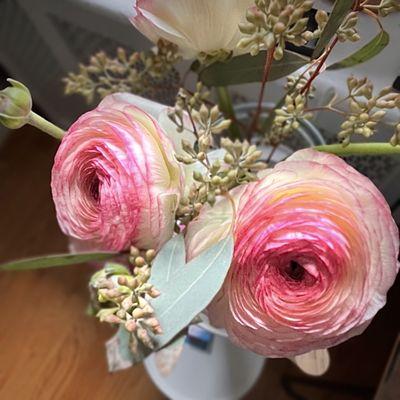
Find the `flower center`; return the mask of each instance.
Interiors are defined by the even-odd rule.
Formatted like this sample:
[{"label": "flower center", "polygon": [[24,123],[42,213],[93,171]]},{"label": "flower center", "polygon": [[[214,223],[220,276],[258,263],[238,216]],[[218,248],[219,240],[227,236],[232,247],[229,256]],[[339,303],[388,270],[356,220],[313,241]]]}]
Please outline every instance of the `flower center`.
[{"label": "flower center", "polygon": [[285,270],[285,274],[291,279],[295,281],[300,281],[304,279],[305,273],[305,269],[297,262],[293,260],[291,260]]},{"label": "flower center", "polygon": [[90,183],[89,190],[89,192],[91,197],[97,202],[99,199],[99,189],[100,181],[98,177],[96,175]]}]

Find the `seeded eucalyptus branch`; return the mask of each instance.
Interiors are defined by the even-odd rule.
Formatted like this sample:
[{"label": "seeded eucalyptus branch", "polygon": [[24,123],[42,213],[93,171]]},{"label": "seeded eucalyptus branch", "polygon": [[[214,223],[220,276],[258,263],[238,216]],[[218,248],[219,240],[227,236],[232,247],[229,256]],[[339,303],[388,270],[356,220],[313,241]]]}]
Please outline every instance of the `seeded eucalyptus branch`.
[{"label": "seeded eucalyptus branch", "polygon": [[249,48],[252,55],[257,55],[259,51],[265,49],[270,50],[275,49],[274,54],[274,60],[280,60],[283,56],[283,51],[285,48],[285,42],[289,42],[297,46],[303,45],[313,38],[313,33],[307,30],[308,19],[304,14],[312,9],[313,1],[289,0],[284,2],[277,0],[255,0],[255,7],[248,9],[246,16],[246,22],[240,24],[239,28],[242,33],[249,36],[244,38],[239,42],[238,47],[244,49]]},{"label": "seeded eucalyptus branch", "polygon": [[116,57],[111,58],[105,52],[100,52],[91,57],[89,65],[79,65],[79,73],[71,73],[63,80],[65,84],[65,95],[78,94],[84,97],[90,105],[97,97],[103,98],[109,94],[117,92],[128,92],[142,95],[150,99],[171,103],[178,89],[180,77],[173,65],[180,60],[176,45],[160,40],[156,48],[145,52],[134,52],[130,55],[122,48],[118,48]]},{"label": "seeded eucalyptus branch", "polygon": [[295,93],[286,95],[284,104],[282,107],[275,110],[275,116],[270,130],[265,133],[265,142],[273,146],[277,146],[297,130],[300,126],[300,120],[305,119],[310,119],[313,113],[305,111],[306,100],[306,96],[299,93]]},{"label": "seeded eucalyptus branch", "polygon": [[[192,94],[184,89],[180,89],[174,109],[169,113],[169,117],[176,125],[179,131],[187,130],[192,132],[195,138],[194,144],[186,140],[182,140],[182,147],[185,153],[184,155],[176,155],[176,159],[186,165],[192,165],[193,182],[188,189],[187,193],[182,197],[177,212],[177,219],[185,225],[197,216],[204,204],[214,205],[217,196],[225,195],[229,190],[240,184],[256,180],[256,172],[266,167],[264,163],[259,161],[262,153],[254,145],[250,146],[247,141],[242,142],[238,140],[234,142],[225,137],[216,139],[229,128],[231,121],[224,118],[217,105],[213,105],[208,101],[209,93],[199,81],[196,86],[196,91]],[[213,149],[218,140],[220,147],[225,150],[224,154],[218,152],[218,158],[208,152]]]},{"label": "seeded eucalyptus branch", "polygon": [[388,15],[393,12],[400,11],[400,2],[397,0],[381,0],[380,5],[368,4],[368,1],[363,1],[361,6],[365,9],[378,12],[380,16],[384,17]]},{"label": "seeded eucalyptus branch", "polygon": [[190,187],[188,192],[181,200],[177,213],[177,217],[181,223],[187,225],[192,219],[196,217],[205,203],[214,205],[218,196],[224,196],[233,188],[245,183],[257,180],[257,172],[268,167],[265,163],[260,161],[262,153],[255,145],[251,145],[246,141],[242,142],[238,140],[233,141],[228,138],[224,137],[220,141],[220,147],[225,150],[225,153],[203,168],[195,169],[193,173],[193,183]]},{"label": "seeded eucalyptus branch", "polygon": [[136,247],[131,247],[130,254],[130,261],[133,266],[133,271],[121,265],[113,263],[106,264],[104,268],[93,275],[89,284],[92,300],[92,307],[100,321],[109,323],[122,325],[130,334],[130,343],[131,351],[136,354],[139,342],[150,349],[154,349],[152,335],[162,334],[162,329],[149,302],[150,299],[158,297],[160,293],[154,286],[149,283],[151,264],[155,256],[155,250],[140,251]]}]

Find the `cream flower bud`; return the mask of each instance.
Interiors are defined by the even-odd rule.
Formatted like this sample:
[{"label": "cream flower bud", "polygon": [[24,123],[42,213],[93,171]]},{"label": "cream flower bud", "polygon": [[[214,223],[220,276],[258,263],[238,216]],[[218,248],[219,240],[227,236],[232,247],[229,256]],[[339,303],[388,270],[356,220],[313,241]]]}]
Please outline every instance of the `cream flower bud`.
[{"label": "cream flower bud", "polygon": [[[185,58],[195,57],[201,53],[212,54],[222,50],[228,53],[235,50],[242,35],[238,28],[239,23],[244,22],[247,9],[253,4],[253,0],[137,0],[133,0],[134,14],[131,20],[134,26],[142,33],[155,43],[161,38],[177,45]],[[226,17],[229,12],[229,18]]]}]

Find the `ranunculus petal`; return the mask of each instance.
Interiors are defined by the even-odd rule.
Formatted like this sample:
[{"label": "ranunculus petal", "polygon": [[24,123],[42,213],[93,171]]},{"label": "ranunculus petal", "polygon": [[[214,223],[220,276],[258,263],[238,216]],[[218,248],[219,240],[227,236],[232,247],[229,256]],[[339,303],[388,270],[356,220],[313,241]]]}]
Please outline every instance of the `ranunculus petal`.
[{"label": "ranunculus petal", "polygon": [[233,191],[231,195],[235,201],[236,219],[227,199],[220,199],[214,209],[204,208],[197,220],[189,225],[186,239],[189,258],[194,256],[226,235],[229,227],[234,219],[235,252],[232,265],[223,287],[208,309],[210,321],[225,328],[232,341],[238,345],[268,357],[287,357],[335,345],[363,331],[380,308],[385,304],[387,292],[393,283],[398,270],[399,234],[386,201],[371,181],[359,173],[338,157],[308,149],[299,151],[266,172],[260,180]]},{"label": "ranunculus petal", "polygon": [[154,115],[162,111],[165,107],[133,95],[116,94],[105,98],[96,109],[85,114],[69,129],[58,150],[52,172],[52,191],[60,226],[64,233],[76,239],[89,243],[91,247],[107,250],[124,250],[132,244],[142,248],[159,248],[173,234],[174,214],[182,190],[183,180],[182,170],[174,157],[174,149],[172,143],[154,118],[136,105],[142,106]]}]

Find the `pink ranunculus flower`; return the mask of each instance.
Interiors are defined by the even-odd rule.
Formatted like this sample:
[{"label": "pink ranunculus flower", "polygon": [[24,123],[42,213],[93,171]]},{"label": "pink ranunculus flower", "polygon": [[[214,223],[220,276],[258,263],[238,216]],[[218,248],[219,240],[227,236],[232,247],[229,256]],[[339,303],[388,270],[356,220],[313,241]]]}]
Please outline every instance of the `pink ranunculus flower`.
[{"label": "pink ranunculus flower", "polygon": [[177,45],[185,58],[195,57],[200,53],[212,54],[217,51],[222,50],[229,52],[234,51],[242,36],[237,25],[245,20],[246,10],[255,2],[251,0],[133,0],[134,14],[131,20],[134,26],[143,34],[155,43],[161,38]]},{"label": "pink ranunculus flower", "polygon": [[162,112],[165,107],[133,95],[117,94],[106,97],[96,109],[85,114],[70,127],[57,152],[52,172],[52,192],[59,224],[64,233],[81,242],[84,248],[119,251],[128,248],[132,244],[142,248],[158,248],[173,235],[175,212],[182,189],[183,179],[180,168],[174,157],[174,148],[171,141],[155,119],[136,105],[143,105],[146,110],[154,115]]},{"label": "pink ranunculus flower", "polygon": [[205,208],[197,219],[189,225],[186,240],[189,258],[193,257],[226,235],[234,222],[235,249],[232,265],[222,289],[209,307],[210,320],[214,325],[225,328],[232,341],[238,345],[268,357],[288,357],[336,345],[363,331],[377,312],[386,303],[386,293],[394,282],[398,268],[397,260],[399,244],[398,231],[386,201],[371,181],[359,173],[338,157],[308,149],[297,152],[265,173],[259,181],[232,190],[236,213],[235,219],[232,205],[227,199],[220,200],[213,208]]}]

